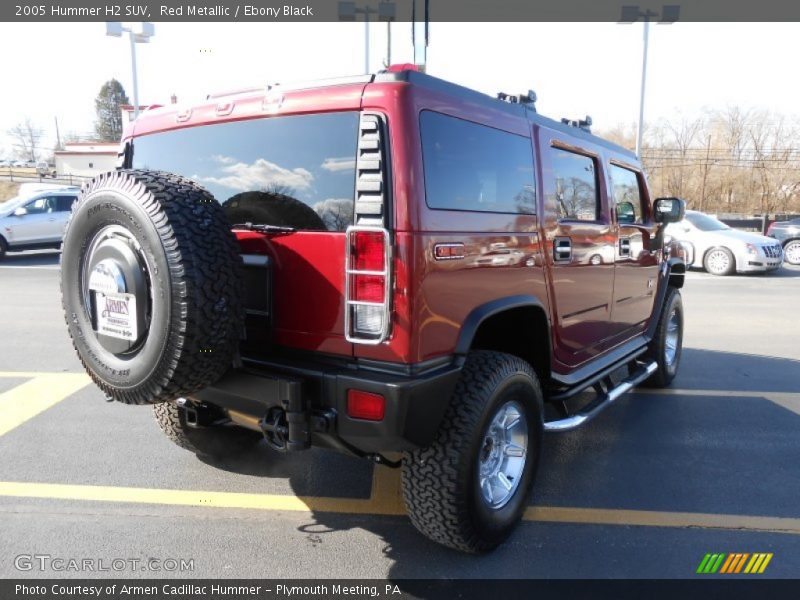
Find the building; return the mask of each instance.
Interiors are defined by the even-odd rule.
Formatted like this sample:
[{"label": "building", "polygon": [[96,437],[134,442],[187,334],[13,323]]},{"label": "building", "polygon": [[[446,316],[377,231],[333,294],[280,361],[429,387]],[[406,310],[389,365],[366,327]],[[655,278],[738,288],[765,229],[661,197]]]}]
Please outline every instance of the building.
[{"label": "building", "polygon": [[60,176],[94,176],[101,173],[115,170],[119,148],[119,143],[93,142],[74,142],[64,144],[64,150],[54,152],[56,173]]}]

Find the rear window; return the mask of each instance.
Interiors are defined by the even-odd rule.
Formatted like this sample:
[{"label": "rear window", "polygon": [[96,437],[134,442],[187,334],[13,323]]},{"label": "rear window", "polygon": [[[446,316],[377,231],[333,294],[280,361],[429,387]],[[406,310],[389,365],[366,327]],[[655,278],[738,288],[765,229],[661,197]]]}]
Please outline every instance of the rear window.
[{"label": "rear window", "polygon": [[528,138],[431,111],[422,111],[420,118],[426,199],[429,208],[467,211],[535,214],[535,201],[532,146]]},{"label": "rear window", "polygon": [[286,226],[302,230],[343,231],[353,223],[356,151],[359,116],[355,111],[309,115],[277,117],[193,127],[143,136],[134,139],[132,164],[134,168],[162,170],[182,175],[207,188],[223,206],[232,224],[248,222]]}]

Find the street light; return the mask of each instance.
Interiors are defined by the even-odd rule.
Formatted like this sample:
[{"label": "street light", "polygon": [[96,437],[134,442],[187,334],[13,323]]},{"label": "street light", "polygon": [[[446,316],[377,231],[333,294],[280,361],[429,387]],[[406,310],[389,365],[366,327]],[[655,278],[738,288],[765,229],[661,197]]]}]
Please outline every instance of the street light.
[{"label": "street light", "polygon": [[[641,11],[639,6],[626,5],[622,7],[621,13],[620,24],[632,24],[640,19],[644,19],[642,70],[639,115],[637,131],[636,152],[637,157],[641,158],[641,153],[643,133],[644,106],[645,96],[650,19],[660,16],[658,12],[650,10]],[[664,5],[662,8],[661,17],[659,24],[670,25],[679,19],[680,5]]]},{"label": "street light", "polygon": [[355,1],[340,1],[338,4],[338,16],[340,21],[355,21],[358,14],[364,14],[365,32],[365,72],[367,75],[370,71],[369,64],[369,25],[370,15],[377,14],[379,21],[383,21],[390,22],[395,19],[396,13],[396,6],[394,2],[388,1],[380,1],[377,9],[368,4],[363,6],[357,6]]},{"label": "street light", "polygon": [[138,43],[149,43],[150,38],[154,36],[154,24],[147,22],[137,23],[133,28],[124,27],[121,22],[106,22],[106,35],[113,37],[121,37],[124,32],[128,32],[130,43],[133,85],[134,105],[134,118],[138,118],[139,112],[138,84],[137,77],[136,50],[135,45]]}]

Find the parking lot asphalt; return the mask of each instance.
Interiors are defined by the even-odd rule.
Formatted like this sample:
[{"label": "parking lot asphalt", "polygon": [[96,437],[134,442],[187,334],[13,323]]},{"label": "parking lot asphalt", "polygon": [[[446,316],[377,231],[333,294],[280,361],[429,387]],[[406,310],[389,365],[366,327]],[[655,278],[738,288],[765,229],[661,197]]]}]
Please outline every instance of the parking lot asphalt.
[{"label": "parking lot asphalt", "polygon": [[[485,557],[466,556],[440,547],[418,535],[402,513],[397,471],[320,450],[281,456],[264,446],[240,462],[207,463],[170,443],[155,424],[150,407],[109,404],[84,375],[68,338],[60,306],[57,253],[9,255],[0,268],[0,577],[165,577],[642,577],[691,578],[706,552],[773,552],[765,577],[796,577],[800,570],[800,430],[799,269],[789,267],[770,275],[717,278],[698,272],[689,273],[684,291],[686,326],[681,372],[668,391],[639,390],[622,398],[580,431],[547,435],[539,475],[524,522],[505,546]],[[14,557],[31,554],[80,559],[184,559],[193,561],[193,570],[97,572],[18,571]]]}]

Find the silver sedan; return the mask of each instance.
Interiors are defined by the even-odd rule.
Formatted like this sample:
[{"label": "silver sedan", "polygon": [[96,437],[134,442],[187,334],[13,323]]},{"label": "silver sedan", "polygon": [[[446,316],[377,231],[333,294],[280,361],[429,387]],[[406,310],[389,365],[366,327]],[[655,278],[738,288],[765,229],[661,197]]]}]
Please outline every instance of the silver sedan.
[{"label": "silver sedan", "polygon": [[687,265],[704,268],[708,272],[715,275],[728,275],[736,272],[740,273],[772,271],[781,267],[783,263],[783,251],[781,245],[774,239],[754,233],[737,230],[731,228],[712,216],[696,211],[687,211],[684,220],[669,225],[666,230],[667,235],[680,242],[687,252]]}]

